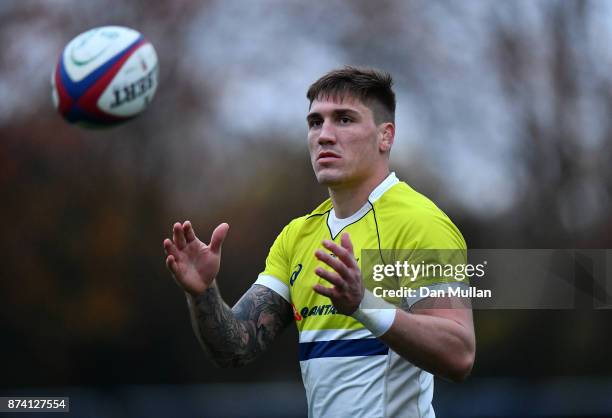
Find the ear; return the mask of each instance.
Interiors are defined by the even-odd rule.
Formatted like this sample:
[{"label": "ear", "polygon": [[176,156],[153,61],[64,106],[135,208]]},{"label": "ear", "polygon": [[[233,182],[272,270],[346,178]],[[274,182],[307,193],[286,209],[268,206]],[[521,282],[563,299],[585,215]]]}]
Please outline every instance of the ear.
[{"label": "ear", "polygon": [[383,153],[389,153],[394,142],[395,130],[395,125],[390,122],[386,122],[380,124],[378,128],[379,130],[379,139],[380,137],[379,146],[379,151]]}]

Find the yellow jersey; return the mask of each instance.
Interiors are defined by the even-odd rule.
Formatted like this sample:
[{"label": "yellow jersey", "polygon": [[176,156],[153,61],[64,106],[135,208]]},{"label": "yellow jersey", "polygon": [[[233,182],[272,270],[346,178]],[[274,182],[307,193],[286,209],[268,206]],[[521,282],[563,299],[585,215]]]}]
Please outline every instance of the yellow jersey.
[{"label": "yellow jersey", "polygon": [[[271,247],[264,270],[255,283],[269,288],[278,293],[293,306],[296,326],[299,332],[300,363],[311,417],[327,416],[342,417],[435,417],[431,403],[433,395],[433,377],[397,355],[354,318],[338,313],[328,298],[313,291],[313,284],[331,285],[314,273],[317,267],[329,267],[314,257],[315,249],[327,251],[321,244],[325,238],[340,244],[340,237],[345,232],[349,234],[360,267],[362,250],[374,250],[383,255],[384,251],[402,249],[465,250],[466,246],[463,236],[449,218],[430,200],[400,180],[392,173],[373,190],[364,206],[350,217],[342,219],[337,218],[331,201],[327,200],[309,214],[295,219],[284,228]],[[426,287],[434,288],[452,281],[439,278],[419,277],[415,280],[399,279],[400,284],[413,288]],[[417,295],[409,300],[390,301],[405,308],[421,299]],[[368,289],[373,285],[371,281],[365,283]]]}]

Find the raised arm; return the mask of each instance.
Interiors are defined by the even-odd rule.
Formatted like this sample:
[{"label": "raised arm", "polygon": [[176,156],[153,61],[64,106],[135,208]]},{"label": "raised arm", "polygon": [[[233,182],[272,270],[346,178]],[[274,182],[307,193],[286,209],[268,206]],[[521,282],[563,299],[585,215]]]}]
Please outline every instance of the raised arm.
[{"label": "raised arm", "polygon": [[290,304],[275,292],[261,285],[253,285],[231,309],[223,301],[216,285],[213,285],[199,296],[195,297],[187,294],[193,329],[202,346],[216,364],[221,367],[237,367],[248,363],[257,357],[261,352],[265,351],[280,332],[288,326],[292,319],[292,310]]},{"label": "raised arm", "polygon": [[[471,371],[475,356],[475,339],[471,311],[468,301],[456,297],[438,298],[427,298],[415,304],[409,312],[399,309],[365,291],[360,269],[353,255],[353,249],[348,234],[344,234],[341,239],[341,247],[330,241],[323,241],[324,247],[333,253],[335,258],[320,250],[316,251],[315,256],[331,267],[334,271],[318,268],[314,272],[334,286],[328,287],[318,284],[312,289],[317,293],[329,297],[340,313],[353,316],[397,353],[415,365],[436,375],[454,381],[460,381],[465,379]],[[373,309],[360,309],[364,301],[377,306]]]},{"label": "raised arm", "polygon": [[166,264],[178,285],[185,291],[193,328],[197,338],[214,363],[222,367],[235,367],[243,365],[251,361],[267,348],[274,339],[292,321],[292,310],[290,304],[275,292],[261,285],[253,285],[231,309],[222,299],[215,282],[220,266],[221,247],[229,228],[228,224],[220,224],[213,233],[210,244],[206,245],[197,238],[190,222],[176,223],[173,228],[173,240],[167,239],[163,243],[167,255]]}]

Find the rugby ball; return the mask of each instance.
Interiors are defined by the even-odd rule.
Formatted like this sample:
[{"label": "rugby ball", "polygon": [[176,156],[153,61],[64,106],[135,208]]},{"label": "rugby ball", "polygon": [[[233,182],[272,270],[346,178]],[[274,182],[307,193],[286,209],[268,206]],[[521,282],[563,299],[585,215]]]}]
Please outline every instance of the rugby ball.
[{"label": "rugby ball", "polygon": [[130,120],[145,110],[153,98],[158,84],[158,60],[154,47],[137,31],[126,27],[116,26],[104,26],[91,29],[78,35],[66,45],[52,74],[52,100],[59,113],[69,122],[88,127],[99,127],[112,126]]}]

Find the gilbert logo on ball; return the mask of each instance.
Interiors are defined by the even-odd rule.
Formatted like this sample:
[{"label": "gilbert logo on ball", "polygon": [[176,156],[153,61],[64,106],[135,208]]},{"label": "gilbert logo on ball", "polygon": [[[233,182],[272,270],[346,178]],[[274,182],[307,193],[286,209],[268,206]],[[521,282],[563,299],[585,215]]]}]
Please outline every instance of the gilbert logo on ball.
[{"label": "gilbert logo on ball", "polygon": [[55,107],[64,118],[70,122],[90,127],[98,127],[115,125],[135,117],[145,109],[153,98],[158,84],[158,60],[154,48],[139,32],[125,27],[115,26],[105,26],[92,29],[79,35],[67,44],[52,75],[52,96]]}]

